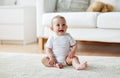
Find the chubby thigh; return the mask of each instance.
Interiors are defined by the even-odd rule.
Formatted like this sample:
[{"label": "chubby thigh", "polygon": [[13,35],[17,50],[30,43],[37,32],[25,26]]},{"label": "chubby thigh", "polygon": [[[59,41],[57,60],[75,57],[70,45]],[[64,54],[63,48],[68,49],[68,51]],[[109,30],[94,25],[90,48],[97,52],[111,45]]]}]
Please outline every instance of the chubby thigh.
[{"label": "chubby thigh", "polygon": [[44,57],[44,59],[43,57],[41,61],[42,63],[43,64],[48,67],[54,67],[54,64],[50,65],[49,63],[50,59],[49,57]]},{"label": "chubby thigh", "polygon": [[72,59],[68,57],[66,57],[66,64],[70,66],[72,65]]},{"label": "chubby thigh", "polygon": [[67,57],[66,60],[66,64],[70,66],[71,66],[73,62],[78,62],[79,60],[77,56],[73,56],[72,58]]}]

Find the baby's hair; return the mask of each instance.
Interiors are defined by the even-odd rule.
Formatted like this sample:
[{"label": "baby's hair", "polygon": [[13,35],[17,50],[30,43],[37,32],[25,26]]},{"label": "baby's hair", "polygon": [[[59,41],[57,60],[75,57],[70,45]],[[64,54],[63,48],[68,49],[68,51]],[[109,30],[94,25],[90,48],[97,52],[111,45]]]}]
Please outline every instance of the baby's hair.
[{"label": "baby's hair", "polygon": [[51,21],[51,25],[53,21],[53,20],[57,18],[60,18],[66,21],[66,20],[63,16],[59,15],[55,16],[54,16]]}]

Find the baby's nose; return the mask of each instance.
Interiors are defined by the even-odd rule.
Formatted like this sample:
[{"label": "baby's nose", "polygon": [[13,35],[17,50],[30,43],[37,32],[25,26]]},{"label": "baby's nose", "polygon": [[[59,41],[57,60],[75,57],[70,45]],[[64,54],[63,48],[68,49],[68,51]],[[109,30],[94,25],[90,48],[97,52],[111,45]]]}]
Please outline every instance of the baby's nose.
[{"label": "baby's nose", "polygon": [[61,26],[60,24],[60,28],[63,28],[62,24]]}]

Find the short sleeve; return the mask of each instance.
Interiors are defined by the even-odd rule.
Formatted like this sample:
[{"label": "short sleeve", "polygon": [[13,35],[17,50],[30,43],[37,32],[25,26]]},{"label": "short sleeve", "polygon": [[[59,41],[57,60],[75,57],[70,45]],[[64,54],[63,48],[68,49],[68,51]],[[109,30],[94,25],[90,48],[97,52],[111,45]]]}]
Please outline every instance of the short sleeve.
[{"label": "short sleeve", "polygon": [[50,36],[47,41],[45,47],[48,48],[52,48],[53,46],[53,38],[54,37]]},{"label": "short sleeve", "polygon": [[76,44],[76,42],[74,38],[69,34],[68,33],[70,44],[70,46],[72,46]]}]

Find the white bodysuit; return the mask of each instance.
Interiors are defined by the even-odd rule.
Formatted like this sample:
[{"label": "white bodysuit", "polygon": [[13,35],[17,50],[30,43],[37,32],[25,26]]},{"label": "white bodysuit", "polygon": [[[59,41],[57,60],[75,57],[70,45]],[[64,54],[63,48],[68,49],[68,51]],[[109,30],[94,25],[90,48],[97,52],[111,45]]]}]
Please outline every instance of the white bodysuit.
[{"label": "white bodysuit", "polygon": [[54,56],[55,56],[58,63],[66,64],[65,60],[67,55],[70,50],[70,46],[72,46],[76,44],[76,41],[71,37],[69,33],[67,33],[61,36],[59,36],[55,34],[49,37],[47,42],[46,45],[47,48],[51,48],[53,52]]}]

